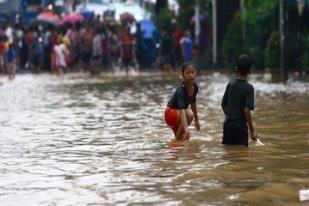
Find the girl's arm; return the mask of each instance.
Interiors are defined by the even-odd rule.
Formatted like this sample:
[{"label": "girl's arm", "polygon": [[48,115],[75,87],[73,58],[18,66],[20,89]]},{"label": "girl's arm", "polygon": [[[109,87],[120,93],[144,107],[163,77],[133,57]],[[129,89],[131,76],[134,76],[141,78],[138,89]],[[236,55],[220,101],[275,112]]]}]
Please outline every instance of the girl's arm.
[{"label": "girl's arm", "polygon": [[249,109],[250,108],[245,107],[244,110],[245,117],[250,131],[250,135],[252,140],[255,141],[257,140],[257,134],[253,125],[251,113]]},{"label": "girl's arm", "polygon": [[197,108],[195,103],[191,103],[193,104],[190,104],[190,106],[194,115],[194,118],[196,130],[198,130],[199,132],[200,128],[199,119],[198,117]]}]

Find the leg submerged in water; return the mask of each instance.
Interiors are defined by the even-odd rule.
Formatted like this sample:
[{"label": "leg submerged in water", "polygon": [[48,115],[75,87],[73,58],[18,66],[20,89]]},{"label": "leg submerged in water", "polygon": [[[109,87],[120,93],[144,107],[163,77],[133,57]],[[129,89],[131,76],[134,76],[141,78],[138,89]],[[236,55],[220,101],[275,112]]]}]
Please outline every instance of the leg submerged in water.
[{"label": "leg submerged in water", "polygon": [[186,133],[186,131],[193,120],[193,113],[191,109],[187,109],[185,110],[181,110],[180,120],[179,122],[179,126],[176,134],[175,135],[175,139],[178,140],[189,140],[190,138],[189,132],[187,131]]},{"label": "leg submerged in water", "polygon": [[185,130],[188,130],[188,127],[191,123],[193,121],[194,115],[191,109],[182,110],[178,109],[175,109],[167,107],[165,111],[165,121],[168,126],[173,130],[175,136],[175,140],[189,140],[189,131],[185,132]]}]

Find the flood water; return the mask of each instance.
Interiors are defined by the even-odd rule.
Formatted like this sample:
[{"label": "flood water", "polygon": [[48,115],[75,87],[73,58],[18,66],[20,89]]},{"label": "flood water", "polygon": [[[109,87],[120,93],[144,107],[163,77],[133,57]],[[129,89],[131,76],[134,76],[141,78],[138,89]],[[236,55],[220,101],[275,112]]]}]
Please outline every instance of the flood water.
[{"label": "flood water", "polygon": [[309,205],[309,201],[300,201],[299,191],[309,189],[309,82],[290,81],[286,85],[267,83],[257,75],[250,79],[256,90],[255,110],[253,116],[259,137],[265,144],[264,146],[236,147],[225,147],[221,146],[223,115],[220,106],[221,98],[230,76],[215,74],[200,76],[197,81],[199,88],[197,102],[202,130],[198,133],[194,131],[194,126],[190,127],[192,139],[188,143],[181,145],[170,144],[173,136],[171,130],[164,125],[163,114],[164,108],[174,89],[181,82],[177,75],[145,74],[126,78],[121,76],[103,76],[99,78],[90,78],[85,74],[58,77],[46,74],[38,75],[25,74],[17,76],[15,80],[9,82],[2,75],[0,84],[0,205],[10,206],[23,205],[210,205],[278,205],[282,206]]}]

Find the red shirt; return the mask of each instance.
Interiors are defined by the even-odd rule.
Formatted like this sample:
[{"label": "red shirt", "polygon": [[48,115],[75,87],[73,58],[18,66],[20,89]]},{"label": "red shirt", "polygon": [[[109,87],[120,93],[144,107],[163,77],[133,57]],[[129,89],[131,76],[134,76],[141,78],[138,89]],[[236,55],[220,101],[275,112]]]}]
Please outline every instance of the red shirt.
[{"label": "red shirt", "polygon": [[184,36],[184,32],[178,27],[177,27],[174,34],[175,36],[174,44],[174,48],[178,48],[178,50],[181,46],[180,43],[179,43],[183,36]]},{"label": "red shirt", "polygon": [[4,53],[4,45],[3,41],[0,41],[0,55],[3,55]]},{"label": "red shirt", "polygon": [[132,35],[129,33],[122,33],[120,37],[121,45],[122,54],[124,59],[129,59],[133,58],[133,51],[134,39],[133,35]]}]

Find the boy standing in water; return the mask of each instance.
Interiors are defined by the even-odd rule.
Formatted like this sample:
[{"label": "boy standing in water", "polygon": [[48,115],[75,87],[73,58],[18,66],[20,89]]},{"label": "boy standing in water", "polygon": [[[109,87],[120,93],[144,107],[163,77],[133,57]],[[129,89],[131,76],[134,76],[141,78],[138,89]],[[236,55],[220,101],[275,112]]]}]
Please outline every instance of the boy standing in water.
[{"label": "boy standing in water", "polygon": [[254,87],[247,82],[247,76],[249,75],[252,65],[250,57],[246,55],[240,55],[237,64],[235,68],[236,75],[236,79],[231,80],[228,84],[225,91],[221,104],[222,109],[226,117],[223,127],[223,137],[222,144],[231,145],[243,145],[248,146],[248,126],[250,131],[250,136],[253,141],[257,141],[257,134],[252,121],[251,112],[254,108]]},{"label": "boy standing in water", "polygon": [[[194,82],[197,75],[197,70],[195,65],[191,62],[187,62],[182,64],[181,68],[182,72],[183,83],[177,88],[172,97],[168,103],[167,107],[165,110],[165,120],[167,124],[173,131],[175,135],[175,140],[189,140],[190,136],[189,133],[188,128],[194,117],[196,130],[200,131],[200,126],[197,112],[196,101],[196,95],[198,91],[198,86]],[[187,109],[190,104],[191,109]]]}]

